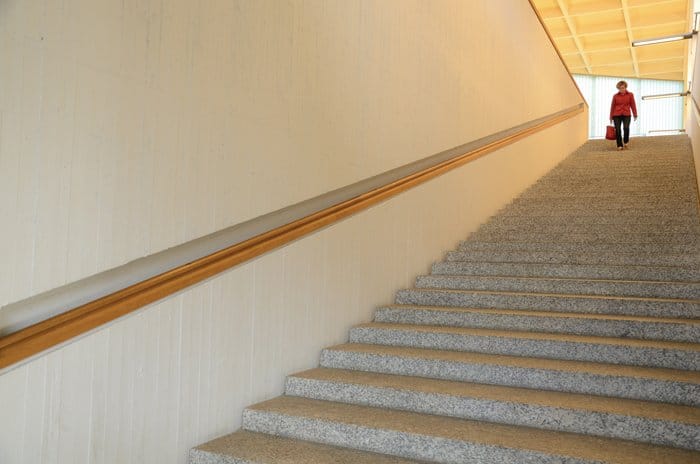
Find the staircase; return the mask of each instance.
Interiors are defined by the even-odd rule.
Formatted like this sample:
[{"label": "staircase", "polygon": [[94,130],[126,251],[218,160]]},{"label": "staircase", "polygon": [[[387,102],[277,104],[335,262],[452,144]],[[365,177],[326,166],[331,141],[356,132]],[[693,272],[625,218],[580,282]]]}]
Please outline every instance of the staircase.
[{"label": "staircase", "polygon": [[700,225],[694,165],[687,136],[633,138],[630,151],[616,152],[608,141],[588,142],[491,219],[432,269],[431,275],[418,277],[415,288],[398,291],[395,304],[377,309],[374,321],[350,329],[349,343],[327,348],[321,354],[321,367],[287,377],[286,395],[249,407],[244,412],[242,430],[190,450],[191,464],[236,463],[517,463],[700,463]]}]

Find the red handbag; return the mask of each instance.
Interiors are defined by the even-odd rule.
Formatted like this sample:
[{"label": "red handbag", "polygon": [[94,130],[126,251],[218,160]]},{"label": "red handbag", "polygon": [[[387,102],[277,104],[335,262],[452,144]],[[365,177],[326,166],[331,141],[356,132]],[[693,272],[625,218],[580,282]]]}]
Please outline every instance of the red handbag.
[{"label": "red handbag", "polygon": [[616,131],[614,126],[610,125],[608,125],[606,129],[605,139],[609,140],[616,140]]}]

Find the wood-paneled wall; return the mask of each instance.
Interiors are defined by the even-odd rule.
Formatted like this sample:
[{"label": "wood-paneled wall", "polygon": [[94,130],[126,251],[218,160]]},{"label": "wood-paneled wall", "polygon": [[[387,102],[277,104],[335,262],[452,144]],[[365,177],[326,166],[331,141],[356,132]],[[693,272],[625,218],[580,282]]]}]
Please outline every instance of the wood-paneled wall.
[{"label": "wood-paneled wall", "polygon": [[[336,1],[167,1],[8,0],[0,3],[0,306],[66,283],[465,142],[574,105],[580,98],[526,2],[438,0]],[[471,230],[585,139],[585,116],[578,116],[309,237],[130,317],[0,377],[0,463],[184,462],[188,447],[236,428],[243,406],[281,392],[284,374],[315,365],[321,346],[345,340],[348,325],[369,319],[374,306],[384,303]]]}]

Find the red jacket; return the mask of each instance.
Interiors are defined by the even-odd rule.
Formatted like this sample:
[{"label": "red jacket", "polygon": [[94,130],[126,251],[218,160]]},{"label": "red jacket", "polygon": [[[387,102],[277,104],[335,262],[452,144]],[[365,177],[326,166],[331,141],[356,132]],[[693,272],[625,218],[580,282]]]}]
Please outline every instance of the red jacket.
[{"label": "red jacket", "polygon": [[613,119],[613,116],[630,116],[632,114],[637,118],[637,112],[634,95],[629,91],[624,94],[618,92],[613,95],[610,112],[610,119]]}]

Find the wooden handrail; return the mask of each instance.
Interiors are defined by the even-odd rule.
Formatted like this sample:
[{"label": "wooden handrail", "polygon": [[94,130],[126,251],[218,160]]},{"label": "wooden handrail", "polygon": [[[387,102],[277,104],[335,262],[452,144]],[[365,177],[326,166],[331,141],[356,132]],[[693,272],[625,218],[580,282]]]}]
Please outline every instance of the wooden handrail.
[{"label": "wooden handrail", "polygon": [[411,188],[505,146],[571,118],[584,111],[584,104],[580,103],[568,109],[504,132],[504,136],[484,143],[470,150],[357,196],[321,210],[295,221],[268,231],[125,288],[0,338],[0,370],[32,357],[148,305],[258,256],[363,210]]}]

